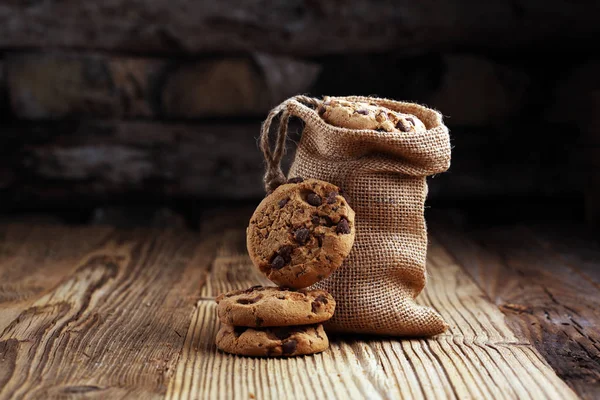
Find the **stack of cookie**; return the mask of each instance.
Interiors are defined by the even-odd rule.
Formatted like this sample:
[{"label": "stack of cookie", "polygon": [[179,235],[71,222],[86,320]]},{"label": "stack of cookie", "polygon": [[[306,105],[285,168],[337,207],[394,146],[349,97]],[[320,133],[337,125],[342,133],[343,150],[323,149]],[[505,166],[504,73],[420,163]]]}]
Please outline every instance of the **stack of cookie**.
[{"label": "stack of cookie", "polygon": [[217,298],[218,308],[218,316],[222,324],[216,338],[217,346],[222,350],[229,353],[251,356],[290,356],[310,354],[320,352],[328,348],[329,342],[321,323],[332,317],[335,307],[335,302],[332,296],[322,290],[306,290],[292,291],[276,287],[255,286],[245,290],[234,291],[221,295]]},{"label": "stack of cookie", "polygon": [[217,335],[216,344],[223,351],[235,354],[254,356],[290,356],[312,354],[325,350],[330,344],[321,324],[331,318],[335,309],[335,301],[329,293],[321,290],[310,290],[306,288],[327,277],[340,266],[351,250],[354,240],[354,213],[338,187],[327,182],[311,179],[293,178],[275,190],[260,203],[251,219],[247,232],[247,245],[250,257],[257,268],[279,287],[258,286],[222,294],[217,298],[219,318],[222,325]]}]

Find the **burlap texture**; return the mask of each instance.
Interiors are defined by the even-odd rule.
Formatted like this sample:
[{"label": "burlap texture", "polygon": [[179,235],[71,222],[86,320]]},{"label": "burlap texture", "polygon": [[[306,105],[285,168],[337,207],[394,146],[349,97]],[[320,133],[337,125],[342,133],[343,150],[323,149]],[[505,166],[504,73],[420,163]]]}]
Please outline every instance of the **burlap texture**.
[{"label": "burlap texture", "polygon": [[431,336],[442,332],[448,327],[439,314],[431,308],[417,305],[414,300],[424,288],[426,281],[427,232],[424,217],[424,204],[427,194],[426,177],[447,170],[450,162],[450,144],[448,130],[438,112],[416,104],[400,102],[385,99],[357,97],[343,97],[347,100],[373,102],[396,111],[415,115],[422,120],[428,130],[420,133],[393,133],[335,127],[325,122],[312,107],[308,107],[295,99],[291,99],[283,104],[288,113],[302,119],[306,123],[288,177],[299,176],[324,180],[339,186],[345,191],[356,214],[356,238],[352,251],[342,266],[328,278],[314,286],[332,293],[337,303],[335,314],[326,327],[330,331],[402,336]]}]

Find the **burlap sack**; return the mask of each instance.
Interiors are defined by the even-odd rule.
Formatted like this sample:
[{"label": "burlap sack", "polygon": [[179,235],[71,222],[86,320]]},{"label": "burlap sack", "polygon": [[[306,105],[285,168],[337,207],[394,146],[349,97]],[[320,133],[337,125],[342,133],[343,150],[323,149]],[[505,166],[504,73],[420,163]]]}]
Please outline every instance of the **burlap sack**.
[{"label": "burlap sack", "polygon": [[[356,215],[356,238],[352,251],[344,264],[328,278],[314,286],[332,293],[337,303],[335,314],[326,327],[330,331],[405,336],[431,336],[442,332],[448,327],[439,314],[431,308],[417,305],[414,300],[424,288],[426,281],[427,232],[424,217],[424,204],[427,193],[426,177],[447,170],[450,162],[450,147],[448,130],[438,112],[419,105],[376,98],[344,97],[345,100],[373,102],[390,109],[415,115],[422,120],[428,130],[422,133],[392,133],[334,127],[326,122],[316,113],[320,100],[297,95],[272,110],[264,124],[261,144],[268,166],[265,182],[269,190],[285,181],[278,164],[284,151],[287,123],[290,115],[299,117],[305,124],[289,176],[321,179],[339,186],[344,190]],[[268,131],[274,117],[282,112],[277,145],[273,154],[268,147]]]}]

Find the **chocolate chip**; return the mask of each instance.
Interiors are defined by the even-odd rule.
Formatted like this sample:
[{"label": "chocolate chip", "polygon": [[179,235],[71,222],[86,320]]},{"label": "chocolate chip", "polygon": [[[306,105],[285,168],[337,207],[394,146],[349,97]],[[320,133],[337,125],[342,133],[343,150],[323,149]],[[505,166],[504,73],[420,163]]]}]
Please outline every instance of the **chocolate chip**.
[{"label": "chocolate chip", "polygon": [[313,313],[316,313],[322,304],[326,304],[328,303],[328,299],[324,295],[320,295],[315,298],[315,299],[311,304],[311,309]]},{"label": "chocolate chip", "polygon": [[326,111],[326,110],[325,106],[321,106],[318,110],[318,114],[322,116]]},{"label": "chocolate chip", "polygon": [[396,128],[404,132],[407,132],[411,129],[403,122],[405,121],[399,120],[397,124],[396,123]]},{"label": "chocolate chip", "polygon": [[289,245],[283,245],[274,255],[271,262],[271,268],[276,269],[280,269],[291,261],[291,254],[293,251],[293,246]]},{"label": "chocolate chip", "polygon": [[305,244],[308,239],[310,235],[310,231],[306,228],[300,228],[294,232],[294,237],[296,241],[297,242],[302,245]]},{"label": "chocolate chip", "polygon": [[286,263],[283,257],[279,255],[277,255],[273,260],[271,263],[271,267],[272,269],[276,269],[278,270],[284,267]]},{"label": "chocolate chip", "polygon": [[324,295],[320,295],[316,297],[315,300],[317,302],[325,304],[328,304],[328,300],[326,296]]},{"label": "chocolate chip", "polygon": [[273,329],[274,334],[279,340],[283,340],[289,338],[293,332],[290,328],[286,327],[282,327]]},{"label": "chocolate chip", "polygon": [[319,308],[320,308],[321,305],[322,304],[316,301],[313,301],[311,304],[311,310],[313,313],[317,313]]},{"label": "chocolate chip", "polygon": [[336,202],[338,193],[334,191],[331,192],[327,194],[326,200],[328,204],[332,204]]},{"label": "chocolate chip", "polygon": [[376,131],[381,132],[385,132],[386,130],[385,129],[380,127],[380,128],[375,129]]},{"label": "chocolate chip", "polygon": [[311,222],[315,225],[319,225],[320,223],[320,217],[317,215],[313,215],[311,219]]},{"label": "chocolate chip", "polygon": [[320,196],[318,194],[314,193],[309,193],[307,196],[307,202],[311,205],[316,207],[321,205],[322,204],[322,200]]},{"label": "chocolate chip", "polygon": [[416,124],[413,118],[411,117],[406,117],[405,119],[410,122],[414,125],[416,125]]},{"label": "chocolate chip", "polygon": [[292,354],[296,351],[297,347],[297,341],[292,339],[282,344],[282,353],[286,355],[290,355]]},{"label": "chocolate chip", "polygon": [[237,300],[237,303],[246,305],[249,304],[253,304],[259,301],[263,296],[264,295],[260,294],[253,298],[242,298]]},{"label": "chocolate chip", "polygon": [[301,177],[295,177],[287,180],[287,183],[300,183],[304,181],[305,180]]},{"label": "chocolate chip", "polygon": [[278,204],[280,208],[282,208],[287,204],[290,199],[289,197],[281,200],[280,200]]},{"label": "chocolate chip", "polygon": [[355,111],[358,113],[364,115],[368,115],[369,113],[370,112],[366,109],[360,109]]},{"label": "chocolate chip", "polygon": [[257,327],[263,326],[261,325],[264,323],[264,319],[260,318],[261,317],[256,317],[255,322]]},{"label": "chocolate chip", "polygon": [[336,229],[336,233],[341,234],[347,234],[351,233],[351,230],[348,222],[347,219],[343,218],[342,218],[337,225]]},{"label": "chocolate chip", "polygon": [[293,246],[289,245],[284,245],[286,246],[282,246],[278,251],[278,254],[282,256],[286,262],[289,262],[289,258],[293,250]]}]

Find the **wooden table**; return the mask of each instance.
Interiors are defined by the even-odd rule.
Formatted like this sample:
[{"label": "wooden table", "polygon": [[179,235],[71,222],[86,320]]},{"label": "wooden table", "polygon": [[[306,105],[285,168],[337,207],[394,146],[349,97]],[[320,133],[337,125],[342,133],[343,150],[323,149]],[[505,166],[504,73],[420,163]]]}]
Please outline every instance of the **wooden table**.
[{"label": "wooden table", "polygon": [[330,349],[319,355],[286,359],[260,359],[231,356],[217,351],[214,342],[217,326],[214,297],[220,292],[267,282],[253,269],[246,254],[244,230],[248,215],[229,210],[206,212],[199,232],[163,229],[119,229],[108,226],[73,226],[24,223],[0,225],[0,398],[178,398],[193,399],[382,398],[543,399],[600,398],[599,324],[600,318],[600,247],[594,237],[582,233],[565,236],[553,227],[514,225],[500,227],[473,226],[455,219],[430,218],[431,243],[428,256],[429,285],[418,301],[436,308],[451,326],[449,332],[430,339],[409,339],[366,337],[333,337]]}]

